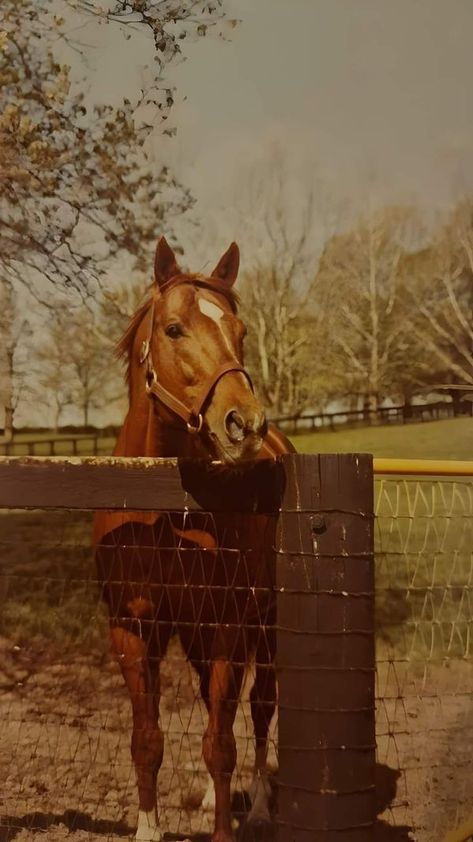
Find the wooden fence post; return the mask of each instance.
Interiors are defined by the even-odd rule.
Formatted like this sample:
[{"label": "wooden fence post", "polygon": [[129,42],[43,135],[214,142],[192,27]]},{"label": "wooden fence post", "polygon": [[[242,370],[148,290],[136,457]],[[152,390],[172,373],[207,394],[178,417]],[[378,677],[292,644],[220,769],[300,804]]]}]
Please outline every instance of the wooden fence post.
[{"label": "wooden fence post", "polygon": [[375,671],[374,636],[373,509],[373,480],[371,455],[289,455],[282,457],[286,476],[286,487],[278,523],[277,544],[278,630],[277,661],[279,697],[279,771],[278,842],[369,842],[374,839],[375,810],[375,728],[374,693]]}]

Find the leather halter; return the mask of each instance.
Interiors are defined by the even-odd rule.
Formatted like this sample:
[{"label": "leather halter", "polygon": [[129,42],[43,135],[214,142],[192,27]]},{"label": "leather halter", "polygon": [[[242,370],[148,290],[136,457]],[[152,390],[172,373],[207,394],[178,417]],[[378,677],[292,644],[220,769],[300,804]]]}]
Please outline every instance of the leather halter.
[{"label": "leather halter", "polygon": [[[146,363],[146,390],[148,395],[156,398],[165,406],[185,422],[188,432],[192,434],[200,433],[203,426],[203,408],[217,384],[227,373],[240,372],[245,376],[253,392],[253,385],[249,374],[236,358],[220,365],[202,387],[190,406],[185,404],[161,384],[153,364],[151,348],[155,317],[155,300],[153,299],[150,312],[148,338],[143,342],[139,358],[140,364]],[[197,277],[192,279],[177,275],[161,287],[161,292],[166,292],[179,285],[188,284],[209,289],[224,295],[228,299],[228,294],[223,285],[206,278]]]}]

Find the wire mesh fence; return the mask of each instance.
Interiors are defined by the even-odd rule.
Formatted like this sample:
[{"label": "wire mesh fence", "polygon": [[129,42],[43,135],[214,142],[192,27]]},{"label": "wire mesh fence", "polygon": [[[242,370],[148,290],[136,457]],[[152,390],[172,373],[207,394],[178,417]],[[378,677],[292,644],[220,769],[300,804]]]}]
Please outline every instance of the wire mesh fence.
[{"label": "wire mesh fence", "polygon": [[[130,699],[120,674],[120,652],[110,653],[108,623],[139,630],[145,640],[152,625],[144,604],[149,596],[158,607],[163,635],[172,637],[161,667],[161,725],[166,746],[157,789],[163,827],[179,838],[209,833],[212,826],[209,779],[202,753],[202,737],[209,719],[199,683],[208,663],[208,647],[223,645],[220,635],[223,617],[234,630],[226,645],[251,644],[237,633],[244,628],[268,655],[274,649],[274,581],[248,581],[254,544],[242,547],[229,526],[220,543],[229,563],[217,566],[214,546],[204,537],[220,531],[214,515],[176,510],[154,530],[142,523],[104,542],[99,574],[91,548],[92,513],[79,511],[16,510],[0,512],[0,708],[1,842],[39,842],[47,829],[47,840],[102,840],[133,837],[137,810],[136,778],[130,754],[132,723]],[[377,805],[376,840],[433,842],[470,819],[473,809],[473,686],[471,640],[473,489],[472,480],[392,478],[376,481],[377,721]],[[255,761],[254,726],[249,697],[255,681],[254,661],[242,680],[234,728],[238,759],[233,780],[233,820],[236,833],[244,828]],[[272,810],[277,811],[277,711],[269,732],[269,760]],[[158,536],[167,587],[151,594],[150,566]],[[125,589],[122,565],[125,553],[131,554],[133,569]],[[274,546],[274,524],[259,533],[262,544]],[[231,651],[236,667],[247,660],[248,650]],[[172,586],[179,577],[190,580],[186,595]],[[185,599],[198,622],[188,625]],[[153,640],[155,658],[165,642]],[[329,550],[317,563],[331,564]],[[303,672],[289,680],[307,680]],[[194,668],[186,659],[193,652]],[[172,633],[179,627],[182,641]]]},{"label": "wire mesh fence", "polygon": [[[1,515],[0,720],[0,768],[3,782],[0,839],[42,839],[41,831],[48,827],[48,839],[85,838],[92,840],[134,836],[137,806],[135,772],[130,755],[132,720],[130,700],[119,671],[124,651],[110,654],[109,627],[129,630],[145,642],[151,670],[161,668],[160,722],[166,748],[157,786],[161,825],[179,837],[210,832],[213,818],[213,788],[202,756],[202,738],[209,722],[204,698],[208,692],[209,665],[218,648],[232,660],[235,685],[228,694],[227,703],[239,702],[234,729],[238,759],[233,781],[233,810],[236,829],[247,812],[255,762],[254,727],[249,696],[256,680],[254,653],[259,653],[260,684],[272,670],[270,652],[274,650],[274,588],[264,572],[255,579],[253,558],[261,559],[261,547],[275,544],[265,533],[269,518],[258,524],[259,546],[235,549],[236,538],[226,516],[224,536],[217,556],[211,537],[219,530],[213,514],[169,512],[153,525],[134,523],[117,530],[98,547],[98,570],[91,551],[92,515],[86,512],[3,511]],[[269,735],[269,769],[276,769],[274,722]],[[276,705],[274,693],[262,705]]]},{"label": "wire mesh fence", "polygon": [[[377,737],[380,789],[385,785],[385,796],[379,793],[384,811],[382,819],[399,830],[400,838],[413,838],[419,842],[438,840],[473,817],[473,662],[472,658],[473,514],[473,483],[471,479],[379,478],[376,491],[376,531],[375,540],[377,619]],[[455,839],[470,839],[460,834]]]}]

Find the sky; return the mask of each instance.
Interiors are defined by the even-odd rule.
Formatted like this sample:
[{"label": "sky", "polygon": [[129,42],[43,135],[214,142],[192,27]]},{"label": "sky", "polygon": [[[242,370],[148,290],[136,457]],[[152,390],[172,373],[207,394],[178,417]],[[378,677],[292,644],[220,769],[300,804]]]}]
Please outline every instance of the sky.
[{"label": "sky", "polygon": [[[184,46],[187,59],[166,72],[178,91],[171,119],[178,136],[169,141],[157,132],[152,147],[156,162],[167,159],[197,199],[196,214],[220,217],[231,207],[251,165],[265,160],[275,144],[283,149],[288,163],[298,175],[302,193],[314,174],[325,182],[334,200],[361,206],[369,193],[378,202],[414,202],[433,212],[449,203],[455,196],[473,186],[472,160],[473,146],[473,58],[471,47],[473,32],[473,4],[468,0],[235,0],[225,0],[229,16],[241,19],[229,42],[209,36]],[[125,42],[118,26],[108,28],[106,42],[95,55],[94,95],[112,98],[134,90],[151,55],[151,41],[138,32]]]}]

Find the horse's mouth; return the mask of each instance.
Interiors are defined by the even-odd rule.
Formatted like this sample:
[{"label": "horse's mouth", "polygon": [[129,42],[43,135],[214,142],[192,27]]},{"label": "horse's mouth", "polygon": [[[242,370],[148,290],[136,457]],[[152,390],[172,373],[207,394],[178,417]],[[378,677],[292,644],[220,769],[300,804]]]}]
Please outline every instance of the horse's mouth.
[{"label": "horse's mouth", "polygon": [[228,465],[237,465],[245,461],[250,461],[256,458],[263,444],[263,438],[259,436],[250,436],[237,445],[230,442],[223,443],[217,434],[209,430],[206,431],[211,450],[218,461]]}]

